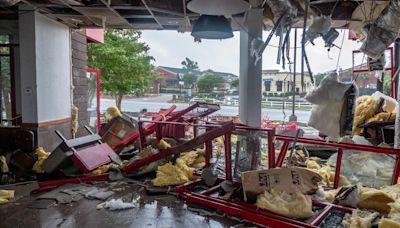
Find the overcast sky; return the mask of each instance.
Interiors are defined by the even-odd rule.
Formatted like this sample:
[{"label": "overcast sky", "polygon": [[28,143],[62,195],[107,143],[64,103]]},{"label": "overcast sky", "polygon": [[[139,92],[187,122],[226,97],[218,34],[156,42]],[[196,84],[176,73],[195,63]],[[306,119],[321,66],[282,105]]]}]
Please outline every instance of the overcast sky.
[{"label": "overcast sky", "polygon": [[[233,38],[224,40],[204,40],[200,43],[196,43],[190,33],[179,33],[175,31],[143,31],[142,36],[142,41],[146,42],[151,48],[150,53],[156,60],[155,65],[160,66],[181,67],[181,61],[188,57],[193,60],[197,61],[201,70],[211,69],[217,71],[239,74],[239,50],[240,36],[239,32],[235,32]],[[339,52],[339,48],[332,48],[329,54],[321,37],[315,40],[315,46],[307,44],[306,49],[312,70],[314,74],[328,71],[336,69]],[[362,44],[348,39],[348,31],[341,30],[339,36],[335,43],[337,46],[341,46],[344,31],[345,33],[341,56],[338,66],[344,69],[352,66],[352,50],[358,50]],[[263,70],[279,69],[282,70],[281,66],[276,64],[277,52],[277,48],[268,46],[263,55]],[[301,49],[298,49],[298,62],[296,71],[300,72],[300,57]],[[276,46],[279,40],[275,35],[270,44]],[[300,44],[301,30],[298,30],[298,44]],[[265,32],[263,39],[264,41],[269,33]],[[293,48],[290,55],[293,56]],[[292,40],[294,33],[292,30]]]}]

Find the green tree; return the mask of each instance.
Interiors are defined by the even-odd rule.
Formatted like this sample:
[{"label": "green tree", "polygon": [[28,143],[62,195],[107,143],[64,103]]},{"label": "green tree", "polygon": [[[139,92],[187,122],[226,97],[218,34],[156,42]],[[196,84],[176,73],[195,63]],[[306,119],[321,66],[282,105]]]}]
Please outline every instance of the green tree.
[{"label": "green tree", "polygon": [[391,95],[391,82],[392,84],[390,73],[389,75],[386,71],[383,79],[383,93],[389,96]]},{"label": "green tree", "polygon": [[190,59],[191,58],[186,57],[184,61],[181,62],[181,65],[182,63],[184,69],[191,70],[198,70],[200,69],[197,62]]},{"label": "green tree", "polygon": [[200,70],[200,69],[197,62],[192,60],[187,57],[186,57],[184,61],[181,62],[183,69],[189,70],[188,71],[188,73],[183,76],[183,80],[186,87],[189,88],[193,88],[193,87],[196,83],[197,79],[198,79],[196,74],[195,73],[195,72]]},{"label": "green tree", "polygon": [[118,108],[120,109],[122,100],[125,95],[141,93],[148,85],[149,80],[153,78],[153,67],[151,61],[155,59],[148,54],[149,48],[145,43],[139,42],[139,39],[142,33],[131,30],[123,30],[107,29],[105,35],[105,40],[104,44],[90,44],[88,51],[88,66],[92,68],[99,68],[101,71],[101,90],[108,93],[114,97]]},{"label": "green tree", "polygon": [[210,93],[213,91],[214,87],[216,87],[220,84],[224,83],[225,81],[223,77],[218,75],[208,74],[206,75],[201,77],[197,82],[197,86],[199,90],[199,92],[204,93]]},{"label": "green tree", "polygon": [[239,86],[239,79],[235,79],[230,82],[231,87],[236,88]]}]

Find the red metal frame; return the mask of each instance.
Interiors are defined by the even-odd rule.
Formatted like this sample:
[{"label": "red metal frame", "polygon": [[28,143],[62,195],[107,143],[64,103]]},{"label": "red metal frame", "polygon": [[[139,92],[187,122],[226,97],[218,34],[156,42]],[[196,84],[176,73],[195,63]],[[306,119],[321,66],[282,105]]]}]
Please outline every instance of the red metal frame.
[{"label": "red metal frame", "polygon": [[233,131],[234,127],[234,123],[227,123],[221,126],[190,140],[184,143],[171,148],[166,149],[159,152],[155,154],[133,162],[127,164],[120,168],[124,172],[129,173],[139,168],[166,157],[183,152],[189,151],[203,144],[208,141],[212,140],[229,132]]},{"label": "red metal frame", "polygon": [[101,120],[100,115],[101,117],[100,110],[100,100],[101,96],[100,92],[101,88],[101,73],[100,69],[88,68],[86,70],[87,73],[92,73],[96,74],[97,80],[97,95],[96,93],[97,101],[97,129],[99,134],[101,131]]},{"label": "red metal frame", "polygon": [[[333,211],[340,211],[346,213],[351,213],[353,209],[319,201],[313,201],[313,206],[317,206],[321,208],[312,218],[306,221],[301,221],[285,217],[269,211],[257,208],[256,206],[245,202],[234,200],[227,200],[212,195],[220,190],[220,186],[217,185],[201,192],[193,192],[192,190],[197,185],[203,184],[201,178],[177,187],[176,192],[181,196],[185,198],[188,203],[196,203],[215,208],[225,213],[232,215],[241,217],[250,221],[264,226],[275,227],[317,227]],[[352,150],[357,150],[367,152],[395,155],[399,158],[400,153],[400,149],[384,148],[372,146],[333,142],[328,142],[321,140],[302,138],[298,138],[296,142],[300,143],[333,147],[338,149],[337,164],[335,170],[334,189],[339,186],[340,169],[344,151],[348,152]],[[268,160],[269,168],[279,167],[282,166],[286,153],[290,143],[294,142],[295,138],[293,137],[278,135],[274,135],[275,131],[272,129],[258,129],[268,134]],[[225,168],[226,176],[219,178],[219,183],[226,180],[233,182],[235,185],[240,186],[240,180],[231,180],[231,171],[230,162],[224,162],[228,164]],[[397,178],[400,172],[400,159],[396,159],[392,183],[397,183]],[[275,151],[274,144],[277,141],[283,141],[282,149],[276,161],[274,157]],[[225,137],[225,153],[227,160],[230,160],[230,137]],[[241,130],[257,130],[253,128],[248,128],[240,125],[236,125],[235,130],[231,133]],[[232,134],[227,132],[226,136]],[[210,158],[206,157],[206,160]]]},{"label": "red metal frame", "polygon": [[[394,71],[394,48],[392,47],[390,47],[385,50],[389,50],[390,52],[391,66],[387,68],[385,68],[385,71],[390,71],[391,73],[391,97],[395,98],[395,84],[393,81],[395,72]],[[354,73],[370,72],[370,70],[369,69],[361,70],[354,70],[354,57],[355,53],[361,53],[361,51],[359,50],[353,50],[352,55],[352,66],[353,64],[352,77],[354,81]]]},{"label": "red metal frame", "polygon": [[[179,121],[179,120],[187,122],[194,122],[199,119],[204,117],[218,110],[219,110],[219,105],[215,105],[204,103],[197,103],[193,104],[185,109],[179,111],[173,112],[176,108],[174,104],[168,109],[161,111],[155,115],[152,121],[142,121],[148,123],[143,129],[142,133],[143,137],[142,139],[148,135],[153,134],[156,130],[156,123],[160,121],[166,124],[170,123],[175,124],[176,122],[171,121]],[[116,150],[127,145],[132,143],[137,140],[140,135],[140,131],[136,131],[126,139],[121,141],[119,144],[115,145],[113,149]],[[194,113],[190,113],[197,108],[206,108],[205,112]],[[169,126],[160,127],[158,134],[162,134],[162,129]],[[144,143],[142,140],[142,147]]]}]

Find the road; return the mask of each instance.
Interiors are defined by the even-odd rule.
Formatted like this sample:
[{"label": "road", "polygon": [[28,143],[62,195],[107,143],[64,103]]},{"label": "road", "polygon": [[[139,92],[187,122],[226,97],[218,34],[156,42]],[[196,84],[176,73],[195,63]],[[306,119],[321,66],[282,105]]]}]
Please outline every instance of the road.
[{"label": "road", "polygon": [[[123,100],[122,105],[122,110],[129,112],[138,112],[145,108],[150,112],[154,112],[159,111],[160,108],[169,108],[172,104],[167,102],[171,99],[171,95],[162,95],[160,96],[139,98]],[[283,111],[279,109],[272,109],[262,108],[262,116],[267,117],[271,120],[277,120],[284,121],[284,116]],[[230,106],[221,106],[221,109],[213,115],[232,115],[230,116],[238,115],[238,107]],[[298,118],[298,122],[302,122],[307,123],[310,115],[310,111],[296,110],[296,114]],[[101,110],[103,111],[107,108],[115,105],[114,100],[110,99],[104,99],[104,97],[101,101]],[[177,110],[182,109],[189,106],[189,104],[176,104]],[[286,122],[291,114],[291,110],[285,110],[286,116]]]}]

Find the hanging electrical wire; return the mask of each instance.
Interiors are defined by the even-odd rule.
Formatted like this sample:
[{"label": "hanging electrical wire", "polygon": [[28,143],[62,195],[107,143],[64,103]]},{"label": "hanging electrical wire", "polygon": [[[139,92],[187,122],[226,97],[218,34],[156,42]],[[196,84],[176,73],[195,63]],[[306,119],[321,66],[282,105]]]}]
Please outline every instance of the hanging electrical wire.
[{"label": "hanging electrical wire", "polygon": [[338,70],[339,64],[339,63],[341,56],[342,49],[344,42],[346,31],[343,31],[343,35],[341,45],[339,51],[337,62],[336,67],[336,71]]}]

